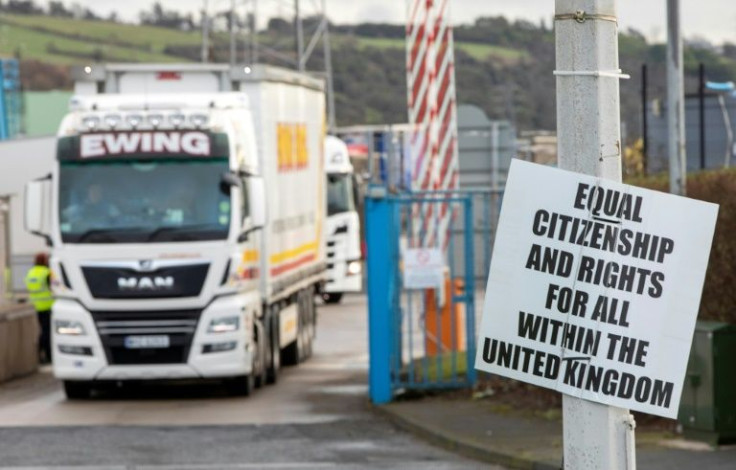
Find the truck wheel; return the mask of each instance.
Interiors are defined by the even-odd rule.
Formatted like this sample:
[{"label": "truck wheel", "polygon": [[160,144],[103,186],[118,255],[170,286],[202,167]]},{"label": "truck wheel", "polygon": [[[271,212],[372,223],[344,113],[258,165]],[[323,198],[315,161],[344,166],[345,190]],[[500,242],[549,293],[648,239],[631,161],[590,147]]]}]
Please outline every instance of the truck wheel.
[{"label": "truck wheel", "polygon": [[247,396],[251,393],[254,388],[254,374],[247,374],[249,375],[240,376],[227,379],[225,384],[228,391],[230,395],[237,396]]},{"label": "truck wheel", "polygon": [[317,316],[317,307],[314,288],[310,288],[308,292],[309,292],[309,305],[308,303],[309,308],[310,316],[309,314],[310,322],[310,330],[312,339],[316,338]]},{"label": "truck wheel", "polygon": [[305,290],[302,300],[303,310],[302,321],[302,333],[303,337],[302,342],[302,354],[300,362],[306,361],[312,354],[313,325],[312,321],[311,298],[309,289]]},{"label": "truck wheel", "polygon": [[278,309],[274,306],[272,309],[272,313],[268,322],[268,339],[266,347],[267,349],[266,383],[271,384],[276,383],[278,379],[278,374],[281,366],[280,353],[279,325],[278,322]]},{"label": "truck wheel", "polygon": [[256,346],[257,356],[254,361],[253,373],[255,378],[254,382],[255,388],[260,388],[266,385],[267,381],[267,359],[266,354],[268,343],[266,340],[264,328],[260,322],[254,334],[256,339]]},{"label": "truck wheel", "polygon": [[297,338],[297,339],[290,344],[285,347],[281,352],[281,359],[284,365],[289,366],[296,365],[299,363],[300,355],[299,353],[300,349],[299,345],[301,342],[301,336],[299,332]]},{"label": "truck wheel", "polygon": [[90,398],[91,393],[92,389],[91,383],[86,381],[63,381],[63,385],[66,397],[71,400],[81,400]]},{"label": "truck wheel", "polygon": [[297,328],[296,339],[282,350],[281,359],[283,364],[290,366],[299,364],[304,358],[304,333],[305,329],[304,320],[305,315],[304,306],[304,296],[302,291],[296,296],[297,312]]},{"label": "truck wheel", "polygon": [[340,302],[342,298],[343,294],[341,293],[322,293],[322,297],[323,301],[327,304],[336,304]]}]

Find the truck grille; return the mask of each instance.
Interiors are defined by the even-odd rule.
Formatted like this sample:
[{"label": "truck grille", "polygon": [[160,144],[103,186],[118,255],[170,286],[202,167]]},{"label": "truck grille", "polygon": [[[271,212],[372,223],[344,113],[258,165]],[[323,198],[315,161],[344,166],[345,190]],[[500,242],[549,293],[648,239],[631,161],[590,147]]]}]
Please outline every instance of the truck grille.
[{"label": "truck grille", "polygon": [[[148,312],[136,311],[109,311],[105,312],[97,311],[92,314],[110,365],[157,364],[178,364],[187,362],[192,340],[201,314],[201,310],[184,310],[182,311],[152,311]],[[141,348],[131,349],[126,347],[126,338],[130,336],[164,336],[168,336],[169,342],[169,347],[163,348]]]},{"label": "truck grille", "polygon": [[165,267],[151,272],[143,272],[121,267],[82,267],[82,271],[88,286],[93,297],[107,299],[136,298],[154,298],[195,297],[199,295],[206,279],[210,264],[193,264],[193,265]]}]

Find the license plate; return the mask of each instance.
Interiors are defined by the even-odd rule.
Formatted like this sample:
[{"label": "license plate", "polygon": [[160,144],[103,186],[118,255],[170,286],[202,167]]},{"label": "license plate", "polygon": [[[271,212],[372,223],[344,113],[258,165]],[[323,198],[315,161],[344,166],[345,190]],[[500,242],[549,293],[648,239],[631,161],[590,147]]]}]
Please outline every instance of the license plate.
[{"label": "license plate", "polygon": [[145,336],[126,336],[124,342],[125,348],[132,349],[155,348],[166,348],[170,347],[170,340],[168,335],[149,335]]}]

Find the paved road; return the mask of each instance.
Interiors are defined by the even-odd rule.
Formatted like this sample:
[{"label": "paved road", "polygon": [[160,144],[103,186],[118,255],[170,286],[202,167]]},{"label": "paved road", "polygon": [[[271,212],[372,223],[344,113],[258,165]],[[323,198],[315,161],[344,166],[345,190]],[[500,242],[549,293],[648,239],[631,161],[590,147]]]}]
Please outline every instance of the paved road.
[{"label": "paved road", "polygon": [[346,298],[340,306],[322,306],[314,358],[298,367],[284,369],[278,384],[258,391],[249,398],[229,398],[215,386],[141,387],[121,390],[89,401],[67,402],[60,387],[48,371],[0,387],[0,468],[35,470],[47,469],[62,470],[203,469],[446,469],[491,468],[432,447],[402,432],[371,412],[366,396],[367,361],[365,299],[357,296]]}]

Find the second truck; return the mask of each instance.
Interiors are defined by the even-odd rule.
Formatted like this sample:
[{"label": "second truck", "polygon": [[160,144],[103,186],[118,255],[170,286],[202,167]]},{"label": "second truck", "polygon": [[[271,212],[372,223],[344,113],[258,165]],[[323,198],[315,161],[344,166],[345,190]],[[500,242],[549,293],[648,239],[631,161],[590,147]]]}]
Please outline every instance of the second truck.
[{"label": "second truck", "polygon": [[109,64],[75,68],[75,96],[58,132],[57,160],[53,172],[26,187],[26,225],[29,230],[46,238],[51,247],[52,283],[56,298],[52,320],[53,368],[70,398],[88,397],[93,388],[117,381],[197,378],[224,380],[234,392],[248,394],[254,387],[276,380],[282,362],[296,364],[311,355],[316,319],[315,296],[326,280],[325,237],[326,200],[323,152],[325,112],[322,81],[292,71],[264,66]]},{"label": "second truck", "polygon": [[327,136],[325,142],[325,165],[327,192],[326,252],[328,264],[328,279],[321,296],[326,303],[339,303],[344,293],[360,292],[362,288],[362,256],[360,227],[358,186],[350,159],[347,145],[337,137]]}]

